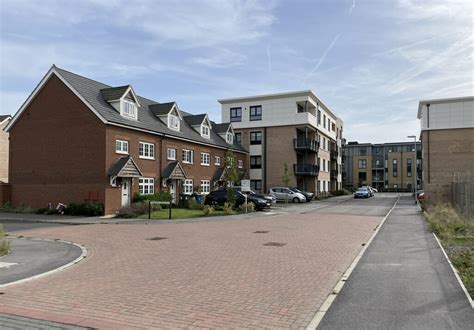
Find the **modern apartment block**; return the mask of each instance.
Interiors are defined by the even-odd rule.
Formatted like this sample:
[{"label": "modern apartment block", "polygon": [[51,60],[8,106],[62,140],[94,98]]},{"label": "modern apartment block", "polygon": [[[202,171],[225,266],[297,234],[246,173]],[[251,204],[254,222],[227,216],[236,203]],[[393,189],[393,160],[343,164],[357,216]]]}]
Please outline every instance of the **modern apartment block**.
[{"label": "modern apartment block", "polygon": [[435,198],[440,201],[446,202],[451,200],[451,182],[461,182],[474,181],[474,96],[457,98],[425,100],[419,102],[417,118],[420,119],[423,163],[422,180],[424,189],[427,193],[427,198]]},{"label": "modern apartment block", "polygon": [[349,142],[344,145],[344,186],[348,189],[355,189],[360,186],[367,185],[371,186],[381,191],[413,191],[416,175],[418,189],[420,188],[421,168],[421,143],[415,142],[408,142],[373,144],[367,143]]},{"label": "modern apartment block", "polygon": [[220,100],[223,122],[231,122],[234,128],[236,141],[249,151],[251,189],[261,192],[266,192],[270,187],[283,185],[282,178],[286,163],[290,177],[290,186],[296,186],[301,189],[318,193],[338,190],[342,189],[341,144],[343,122],[310,90],[225,99]]},{"label": "modern apartment block", "polygon": [[176,203],[179,194],[190,194],[197,189],[206,194],[226,181],[224,168],[226,151],[233,151],[239,172],[246,172],[247,152],[241,146],[235,145],[232,125],[212,123],[206,114],[193,115],[181,110],[175,102],[160,103],[137,95],[131,85],[113,87],[53,66],[43,78],[10,122],[6,128],[10,135],[9,184],[12,205],[26,204],[35,208],[45,207],[49,204],[66,203],[98,202],[104,204],[105,214],[113,214],[122,207],[128,207],[135,193],[148,194],[163,190],[170,191]]},{"label": "modern apartment block", "polygon": [[11,115],[0,115],[0,183],[8,182],[8,170],[9,148],[9,144],[8,140],[9,138],[9,134],[3,130],[7,125],[11,119]]}]

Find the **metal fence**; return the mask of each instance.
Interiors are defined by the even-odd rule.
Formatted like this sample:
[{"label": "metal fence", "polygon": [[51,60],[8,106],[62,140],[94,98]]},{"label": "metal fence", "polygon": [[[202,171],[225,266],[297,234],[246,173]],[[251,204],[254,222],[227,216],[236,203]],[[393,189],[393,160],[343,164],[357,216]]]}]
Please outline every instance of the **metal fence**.
[{"label": "metal fence", "polygon": [[451,185],[451,194],[452,204],[457,210],[461,214],[466,218],[470,220],[474,220],[474,181],[469,181],[467,182],[453,182]]}]

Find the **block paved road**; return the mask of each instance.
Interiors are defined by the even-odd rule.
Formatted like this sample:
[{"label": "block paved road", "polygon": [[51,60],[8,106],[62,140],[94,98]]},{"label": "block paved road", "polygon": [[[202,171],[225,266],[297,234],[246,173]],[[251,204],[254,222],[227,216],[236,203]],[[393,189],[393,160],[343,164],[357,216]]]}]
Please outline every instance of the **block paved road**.
[{"label": "block paved road", "polygon": [[380,230],[321,322],[318,329],[474,329],[474,312],[466,296],[462,290],[432,233],[428,230],[420,211],[414,204],[412,197],[403,197]]},{"label": "block paved road", "polygon": [[[83,261],[63,271],[1,290],[0,312],[83,326],[110,329],[122,328],[179,327],[241,327],[295,328],[307,326],[334,286],[383,218],[383,210],[388,211],[397,198],[391,195],[367,200],[352,200],[325,208],[326,214],[321,210],[306,213],[224,221],[190,222],[173,224],[72,226],[41,228],[21,233],[26,236],[58,238],[79,243],[89,248],[89,256]],[[381,203],[378,215],[370,216],[360,215],[364,209],[369,213]],[[332,211],[342,205],[349,208],[342,215]],[[286,244],[282,246],[264,246],[269,242]],[[350,205],[354,205],[355,215],[349,214]],[[268,231],[268,233],[253,233],[256,231]]]}]

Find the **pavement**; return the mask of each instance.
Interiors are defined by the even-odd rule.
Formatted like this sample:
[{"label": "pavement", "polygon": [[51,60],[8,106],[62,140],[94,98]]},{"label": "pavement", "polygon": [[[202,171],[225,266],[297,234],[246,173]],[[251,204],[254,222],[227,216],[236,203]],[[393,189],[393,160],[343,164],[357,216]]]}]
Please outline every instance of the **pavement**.
[{"label": "pavement", "polygon": [[22,329],[48,330],[80,330],[91,329],[77,326],[54,322],[37,319],[23,317],[21,316],[4,313],[0,313],[0,328],[4,330],[9,329],[15,330]]},{"label": "pavement", "polygon": [[[306,327],[328,295],[382,220],[381,214],[372,216],[330,213],[332,209],[346,203],[365,207],[367,213],[376,206],[372,200],[350,200],[344,202],[328,201],[323,205],[327,213],[322,212],[323,203],[309,203],[278,210],[281,214],[266,215],[262,211],[233,219],[167,223],[160,221],[138,224],[46,227],[23,231],[21,235],[73,241],[87,247],[89,253],[86,259],[57,273],[1,289],[0,312],[26,317],[42,319],[81,326],[106,329],[137,328],[229,327],[238,328],[297,328]],[[382,210],[388,211],[397,198],[392,195],[378,198]],[[363,213],[359,207],[357,213]]]},{"label": "pavement", "polygon": [[474,312],[469,302],[434,237],[427,227],[418,207],[414,205],[412,197],[402,197],[402,198],[384,224],[331,306],[317,329],[474,329]]}]

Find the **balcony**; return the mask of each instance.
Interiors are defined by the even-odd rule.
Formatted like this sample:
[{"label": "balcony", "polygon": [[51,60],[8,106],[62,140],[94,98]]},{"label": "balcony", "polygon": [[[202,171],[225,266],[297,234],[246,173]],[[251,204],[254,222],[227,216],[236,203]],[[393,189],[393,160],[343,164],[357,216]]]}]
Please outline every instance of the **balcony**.
[{"label": "balcony", "polygon": [[330,175],[330,179],[333,180],[337,180],[338,176],[338,171],[336,170],[331,170]]},{"label": "balcony", "polygon": [[338,156],[338,152],[333,150],[334,151],[330,151],[330,159],[333,160],[337,160]]},{"label": "balcony", "polygon": [[319,148],[319,143],[317,140],[308,138],[297,138],[295,139],[294,140],[294,148],[295,150],[306,151],[310,151],[317,152]]},{"label": "balcony", "polygon": [[294,171],[295,175],[302,176],[317,176],[319,173],[319,169],[318,165],[312,164],[300,163],[298,164],[294,164]]}]

